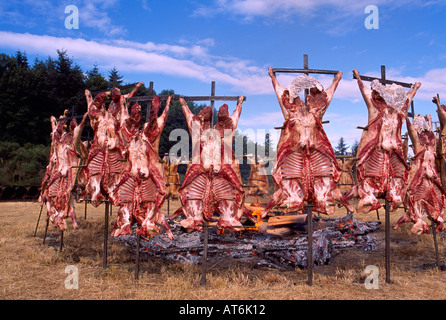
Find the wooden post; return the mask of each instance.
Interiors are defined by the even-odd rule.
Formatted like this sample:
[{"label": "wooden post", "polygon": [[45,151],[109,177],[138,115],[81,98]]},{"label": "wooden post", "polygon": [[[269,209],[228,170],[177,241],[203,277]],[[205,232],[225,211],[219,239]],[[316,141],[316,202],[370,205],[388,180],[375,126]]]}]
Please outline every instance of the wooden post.
[{"label": "wooden post", "polygon": [[215,96],[215,81],[212,81],[211,83],[211,107],[212,113],[211,128],[215,127],[214,126],[214,110],[215,102],[212,98],[213,97]]},{"label": "wooden post", "polygon": [[203,251],[202,266],[201,285],[206,285],[207,262],[208,248],[208,221],[205,221],[203,229]]},{"label": "wooden post", "polygon": [[[146,118],[146,123],[149,119],[150,115],[151,105],[152,101],[150,100],[147,101]],[[149,89],[149,96],[152,96],[153,94],[153,89],[154,83],[152,82],[150,82]]]},{"label": "wooden post", "polygon": [[390,203],[386,198],[385,203],[385,218],[386,222],[385,229],[385,255],[386,275],[386,283],[391,283],[390,276],[390,223]]}]

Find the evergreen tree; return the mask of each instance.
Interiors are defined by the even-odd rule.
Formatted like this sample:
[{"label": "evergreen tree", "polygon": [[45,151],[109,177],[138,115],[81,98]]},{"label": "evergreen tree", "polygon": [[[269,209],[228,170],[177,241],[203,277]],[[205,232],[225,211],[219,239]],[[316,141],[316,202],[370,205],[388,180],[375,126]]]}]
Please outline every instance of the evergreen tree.
[{"label": "evergreen tree", "polygon": [[335,148],[335,154],[338,155],[347,155],[347,151],[349,147],[346,145],[343,137],[341,137],[338,142],[338,144]]},{"label": "evergreen tree", "polygon": [[110,87],[110,83],[105,79],[99,71],[98,67],[95,63],[92,70],[88,71],[87,71],[86,75],[85,84],[86,89],[90,90],[92,92],[104,90],[108,89]]},{"label": "evergreen tree", "polygon": [[123,83],[123,76],[120,75],[116,67],[112,67],[114,68],[109,71],[108,83],[109,81],[109,87],[118,87],[122,85]]}]

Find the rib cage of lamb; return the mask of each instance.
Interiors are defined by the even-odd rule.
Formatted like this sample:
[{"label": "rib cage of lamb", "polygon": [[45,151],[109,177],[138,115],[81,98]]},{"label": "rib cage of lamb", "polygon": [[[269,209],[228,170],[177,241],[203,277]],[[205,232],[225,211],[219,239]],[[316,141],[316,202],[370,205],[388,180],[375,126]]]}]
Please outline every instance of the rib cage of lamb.
[{"label": "rib cage of lamb", "polygon": [[396,211],[399,205],[403,203],[406,192],[409,169],[406,159],[401,134],[402,125],[408,115],[407,111],[417,90],[422,84],[418,83],[406,94],[403,87],[394,84],[387,88],[376,80],[372,82],[371,89],[367,88],[362,81],[358,72],[354,69],[354,74],[357,79],[359,88],[368,108],[368,124],[362,135],[357,152],[357,184],[346,197],[349,199],[355,197],[360,199],[356,208],[358,212],[366,213],[383,207],[378,199],[385,199],[390,202],[390,211]]},{"label": "rib cage of lamb", "polygon": [[[334,202],[338,201],[353,213],[353,209],[349,204],[339,190],[337,184],[342,171],[337,161],[332,147],[322,125],[322,119],[332,99],[333,95],[342,76],[341,71],[336,75],[331,85],[326,91],[316,79],[306,75],[301,76],[292,82],[288,88],[284,89],[279,83],[271,67],[269,73],[272,79],[272,83],[284,116],[285,120],[277,148],[277,156],[272,176],[277,189],[261,216],[265,217],[272,208],[279,205],[286,205],[289,212],[303,210],[306,202],[312,202],[314,211],[330,215],[334,210]],[[305,102],[300,99],[299,94],[304,89],[310,89]]]}]

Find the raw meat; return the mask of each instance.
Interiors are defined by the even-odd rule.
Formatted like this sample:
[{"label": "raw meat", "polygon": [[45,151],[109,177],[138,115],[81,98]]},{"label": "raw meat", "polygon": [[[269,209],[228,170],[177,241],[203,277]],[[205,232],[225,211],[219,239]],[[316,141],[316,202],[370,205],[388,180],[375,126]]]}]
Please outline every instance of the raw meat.
[{"label": "raw meat", "polygon": [[167,198],[175,199],[179,199],[179,194],[180,180],[178,170],[179,160],[178,158],[170,157],[170,162],[167,156],[163,158],[164,164],[164,173],[166,177],[167,186],[166,197]]},{"label": "raw meat", "polygon": [[442,182],[443,188],[446,188],[446,129],[446,104],[441,105],[438,97],[434,97],[433,100],[437,107],[437,112],[440,124],[438,139],[437,144],[437,153],[436,166],[440,176]]},{"label": "raw meat", "polygon": [[436,151],[436,138],[432,129],[432,122],[430,116],[426,122],[423,116],[415,116],[413,125],[407,118],[406,120],[409,134],[415,154],[413,159],[410,164],[410,169],[406,199],[409,209],[397,222],[393,228],[396,229],[404,222],[413,222],[414,224],[411,230],[415,234],[429,233],[429,226],[422,218],[428,217],[437,223],[436,231],[440,232],[445,230],[444,224],[445,192],[435,165]]},{"label": "raw meat", "polygon": [[[331,144],[324,131],[321,121],[332,99],[333,95],[342,76],[341,71],[336,75],[330,87],[325,91],[321,84],[311,77],[306,75],[300,76],[285,89],[279,84],[270,66],[269,73],[285,120],[277,148],[277,154],[272,176],[277,189],[261,216],[265,217],[272,208],[278,205],[286,205],[289,212],[303,209],[306,201],[312,203],[314,211],[329,214],[334,211],[334,200],[340,201],[350,212],[354,210],[344,198],[337,186],[338,181],[342,171],[338,164]],[[305,102],[300,99],[298,94],[304,89],[310,89]]]},{"label": "raw meat", "polygon": [[342,172],[340,178],[338,182],[339,189],[343,195],[344,195],[348,194],[355,185],[356,184],[354,179],[353,172],[354,165],[356,164],[357,158],[349,157],[351,158],[338,158],[338,163],[342,170]]},{"label": "raw meat", "polygon": [[388,88],[382,85],[376,80],[372,81],[371,90],[364,85],[358,72],[354,70],[355,76],[358,80],[358,85],[368,109],[368,124],[362,135],[357,154],[357,179],[358,183],[346,197],[349,199],[356,196],[360,199],[356,208],[358,212],[366,213],[372,210],[376,210],[382,206],[378,199],[383,197],[390,202],[390,210],[395,211],[402,202],[406,193],[409,170],[405,157],[401,134],[401,129],[403,122],[407,117],[407,111],[421,83],[417,83],[406,93],[403,87],[394,84]]},{"label": "raw meat", "polygon": [[[152,236],[161,232],[158,225],[162,227],[166,232],[169,238],[173,239],[173,235],[165,217],[160,210],[165,198],[166,192],[166,183],[160,162],[160,157],[151,143],[158,140],[164,126],[170,106],[171,98],[170,96],[167,101],[165,109],[162,116],[157,116],[158,110],[154,111],[151,115],[141,131],[134,132],[126,150],[127,159],[125,168],[120,176],[119,182],[110,194],[110,199],[114,205],[119,205],[118,218],[116,222],[112,233],[112,237],[131,233],[130,227],[133,222],[137,222],[140,227],[135,231],[140,235],[145,237]],[[122,122],[130,123],[122,112]]]},{"label": "raw meat", "polygon": [[250,187],[248,190],[248,195],[257,198],[258,203],[258,197],[263,197],[268,195],[268,189],[269,183],[267,173],[265,168],[267,161],[258,156],[256,157],[251,154],[248,157],[248,162],[251,170],[250,175],[248,179],[248,185],[254,185],[258,187]]},{"label": "raw meat", "polygon": [[[216,210],[220,215],[218,222],[218,227],[239,230],[243,228],[240,219],[243,214],[244,191],[234,166],[235,157],[232,148],[233,135],[241,113],[244,97],[240,96],[234,113],[230,117],[226,103],[220,107],[218,114],[218,121],[213,130],[211,130],[211,121],[212,111],[210,107],[205,107],[195,116],[189,109],[185,100],[181,98],[180,102],[192,137],[193,148],[192,153],[192,164],[188,170],[180,190],[180,198],[182,205],[182,211],[187,218],[179,223],[184,227],[201,231],[205,220],[209,221]],[[175,212],[176,216],[180,211]],[[256,221],[253,217],[248,217]]]},{"label": "raw meat", "polygon": [[[94,206],[98,206],[112,192],[114,187],[118,181],[120,173],[123,169],[123,162],[118,160],[124,158],[125,147],[120,133],[121,121],[121,111],[125,104],[125,99],[134,96],[143,83],[139,82],[129,94],[121,95],[119,89],[115,88],[110,92],[100,93],[93,99],[89,90],[85,90],[85,94],[87,101],[90,124],[94,132],[94,141],[90,148],[85,171],[88,182],[86,186],[86,191],[83,196],[90,193],[91,202]],[[105,100],[112,93],[112,101],[109,106],[108,111],[105,107]]]},{"label": "raw meat", "polygon": [[70,216],[75,230],[78,226],[74,209],[74,199],[72,193],[76,180],[79,169],[81,155],[77,150],[80,144],[80,137],[87,117],[86,113],[78,126],[76,120],[72,119],[70,123],[68,132],[64,131],[65,123],[64,119],[57,124],[57,129],[55,130],[54,118],[52,118],[53,124],[53,136],[50,166],[48,173],[47,182],[41,202],[46,203],[49,220],[61,230],[65,230],[67,227],[65,219]]}]

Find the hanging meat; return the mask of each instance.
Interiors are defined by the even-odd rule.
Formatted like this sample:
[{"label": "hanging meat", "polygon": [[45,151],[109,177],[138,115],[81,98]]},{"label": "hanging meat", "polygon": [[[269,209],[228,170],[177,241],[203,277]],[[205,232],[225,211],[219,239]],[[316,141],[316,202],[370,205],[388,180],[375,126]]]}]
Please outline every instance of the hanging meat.
[{"label": "hanging meat", "polygon": [[402,86],[393,84],[389,87],[382,85],[378,80],[374,80],[371,85],[371,90],[366,87],[362,81],[358,72],[354,69],[353,74],[357,79],[359,88],[368,108],[368,124],[362,135],[357,154],[357,178],[358,184],[352,189],[347,198],[358,197],[359,201],[356,210],[365,213],[378,209],[382,206],[378,199],[383,197],[390,202],[390,210],[395,211],[402,202],[406,193],[409,170],[404,153],[404,149],[401,134],[401,127],[407,116],[408,109],[421,83],[417,83],[406,93]]},{"label": "hanging meat", "polygon": [[[49,160],[45,173],[42,179],[40,195],[38,201],[42,205],[47,202],[47,190],[51,177],[53,171],[56,166],[56,155],[54,151],[58,143],[60,143],[61,138],[65,130],[66,124],[65,120],[58,121],[54,116],[51,116],[50,120],[52,128],[51,135],[51,140]],[[58,118],[60,119],[66,118],[68,114],[68,110],[65,110],[63,115]]]},{"label": "hanging meat", "polygon": [[269,183],[267,173],[265,168],[267,161],[259,156],[257,156],[250,154],[248,157],[248,161],[250,168],[250,175],[248,179],[248,185],[255,186],[248,189],[248,195],[252,197],[257,197],[257,203],[259,202],[258,197],[264,197],[268,195],[268,191]]},{"label": "hanging meat", "polygon": [[[303,209],[306,201],[313,204],[313,210],[327,215],[335,211],[334,202],[338,201],[353,213],[353,209],[344,198],[337,186],[342,171],[339,166],[330,142],[324,131],[321,120],[329,105],[342,75],[341,71],[336,75],[331,85],[327,90],[314,78],[307,75],[298,76],[287,88],[283,88],[276,79],[276,75],[270,66],[269,73],[285,120],[277,148],[277,154],[272,176],[277,190],[263,212],[261,217],[265,217],[272,208],[279,205],[286,205],[289,212]],[[300,99],[299,94],[305,89],[309,89],[305,102]]]},{"label": "hanging meat", "polygon": [[343,195],[347,195],[356,184],[355,181],[353,174],[353,169],[355,165],[356,164],[357,158],[352,157],[349,157],[345,158],[337,158],[338,163],[342,170],[342,172],[340,178],[338,182],[339,189]]},{"label": "hanging meat", "polygon": [[[118,217],[112,233],[112,237],[131,233],[130,226],[135,222],[140,226],[135,232],[145,237],[152,236],[161,232],[159,225],[165,230],[169,238],[173,239],[173,235],[165,217],[161,212],[166,193],[166,183],[160,162],[160,157],[151,143],[159,138],[165,124],[169,110],[171,97],[168,98],[163,114],[159,117],[157,116],[159,109],[159,97],[155,97],[154,101],[148,122],[144,126],[142,131],[136,132],[130,141],[126,153],[126,164],[119,181],[110,195],[110,199],[114,205],[119,205]],[[127,118],[122,118],[122,122],[130,123]],[[123,129],[127,130],[124,124]],[[124,112],[120,115],[124,117]],[[152,132],[156,129],[156,133]]]},{"label": "hanging meat", "polygon": [[167,157],[167,156],[163,158],[164,164],[164,173],[166,177],[167,187],[166,198],[179,199],[179,194],[180,180],[178,170],[179,158],[173,157]]},{"label": "hanging meat", "polygon": [[[119,89],[115,88],[110,92],[106,92],[100,93],[93,99],[89,90],[85,90],[85,94],[88,107],[88,113],[90,120],[90,124],[94,132],[94,141],[90,148],[85,172],[88,180],[83,198],[89,193],[92,205],[97,206],[107,198],[108,194],[112,192],[114,187],[118,181],[120,173],[123,169],[123,162],[118,160],[124,157],[125,148],[119,132],[121,124],[121,110],[126,98],[133,97],[142,85],[141,81],[128,95],[121,95]],[[112,93],[112,101],[108,110],[105,107],[105,99]]]},{"label": "hanging meat", "polygon": [[436,156],[436,138],[432,128],[432,122],[429,114],[427,122],[423,116],[415,116],[412,124],[409,119],[406,119],[407,127],[414,151],[415,155],[410,164],[410,169],[406,199],[407,205],[409,209],[397,222],[393,228],[396,229],[404,222],[413,222],[414,224],[410,231],[417,234],[429,233],[429,225],[422,219],[427,216],[436,223],[436,231],[440,232],[445,230],[444,223],[445,195],[445,191],[443,187],[435,164]]},{"label": "hanging meat", "polygon": [[78,228],[74,207],[74,198],[72,193],[76,180],[79,169],[81,155],[80,152],[80,138],[85,122],[87,118],[87,114],[85,114],[79,126],[74,118],[70,123],[68,132],[64,131],[65,123],[63,120],[58,123],[57,128],[53,133],[53,138],[51,160],[51,168],[42,199],[46,203],[49,220],[57,227],[61,230],[65,230],[67,227],[65,219],[71,217],[74,229]]},{"label": "hanging meat", "polygon": [[443,188],[446,188],[446,104],[441,105],[438,97],[434,97],[433,100],[437,107],[437,112],[440,124],[438,137],[437,140],[437,155],[436,166],[439,173]]},{"label": "hanging meat", "polygon": [[[239,178],[233,166],[235,157],[232,148],[233,136],[241,113],[244,96],[240,96],[235,110],[230,117],[226,103],[220,107],[218,114],[218,121],[213,130],[211,128],[212,109],[208,107],[203,108],[196,116],[191,112],[185,100],[180,97],[180,101],[192,138],[192,164],[187,172],[180,190],[180,198],[182,205],[182,211],[187,218],[180,222],[183,227],[197,230],[201,230],[205,220],[209,221],[216,210],[220,215],[218,222],[218,227],[236,230],[241,230],[243,226],[239,221],[243,214],[244,191]],[[248,217],[255,221],[255,217]]]}]

